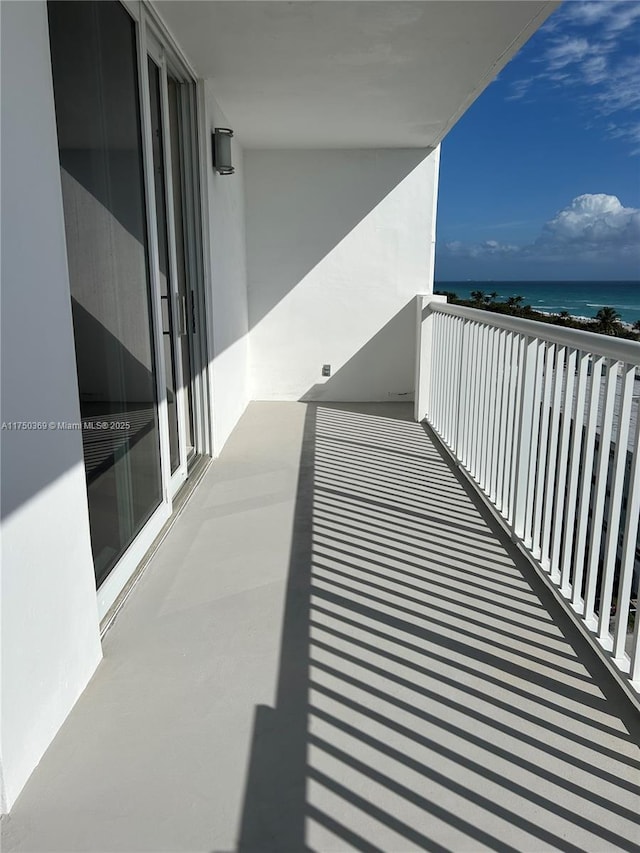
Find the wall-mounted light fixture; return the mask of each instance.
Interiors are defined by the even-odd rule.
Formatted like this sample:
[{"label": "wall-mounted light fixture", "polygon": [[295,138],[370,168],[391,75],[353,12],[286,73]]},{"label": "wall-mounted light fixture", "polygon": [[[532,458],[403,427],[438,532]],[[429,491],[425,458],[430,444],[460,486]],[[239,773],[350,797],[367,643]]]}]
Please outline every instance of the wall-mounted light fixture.
[{"label": "wall-mounted light fixture", "polygon": [[231,149],[231,140],[234,134],[232,130],[227,128],[215,128],[212,137],[212,147],[213,167],[219,174],[224,175],[233,174],[235,170],[232,164]]}]

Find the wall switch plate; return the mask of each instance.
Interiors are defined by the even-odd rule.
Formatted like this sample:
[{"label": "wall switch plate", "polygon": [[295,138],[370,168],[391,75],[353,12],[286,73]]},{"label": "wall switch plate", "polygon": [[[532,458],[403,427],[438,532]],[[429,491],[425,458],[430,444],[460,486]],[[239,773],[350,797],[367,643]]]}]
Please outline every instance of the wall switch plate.
[{"label": "wall switch plate", "polygon": [[331,367],[329,364],[325,364],[322,368],[322,376],[325,377],[329,377],[331,374]]}]

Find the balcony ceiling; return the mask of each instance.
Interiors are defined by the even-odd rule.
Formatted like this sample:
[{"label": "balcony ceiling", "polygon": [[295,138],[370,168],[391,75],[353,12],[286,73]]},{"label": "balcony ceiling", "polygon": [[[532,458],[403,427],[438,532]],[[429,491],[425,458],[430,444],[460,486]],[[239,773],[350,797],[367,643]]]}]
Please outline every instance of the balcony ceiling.
[{"label": "balcony ceiling", "polygon": [[216,97],[228,120],[246,147],[328,148],[357,147],[429,147],[437,145],[460,116],[559,3],[536,0],[516,2],[450,2],[366,2],[335,2],[304,0],[292,2],[191,2],[187,0],[159,0],[153,3],[200,77],[214,79]]}]

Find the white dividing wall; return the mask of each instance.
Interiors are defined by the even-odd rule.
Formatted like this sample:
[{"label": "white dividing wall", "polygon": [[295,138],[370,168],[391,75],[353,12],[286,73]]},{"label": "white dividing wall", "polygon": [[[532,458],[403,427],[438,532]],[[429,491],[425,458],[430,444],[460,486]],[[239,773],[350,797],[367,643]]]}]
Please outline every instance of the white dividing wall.
[{"label": "white dividing wall", "polygon": [[[439,149],[381,149],[373,150],[245,150],[244,165],[247,211],[247,254],[251,356],[251,395],[253,399],[372,401],[413,399],[415,364],[415,308],[412,299],[418,293],[431,293],[433,280],[433,250],[439,157]],[[331,364],[332,376],[327,380],[321,376],[323,364]]]},{"label": "white dividing wall", "polygon": [[[2,705],[1,710],[3,811],[10,807],[93,673],[101,657],[82,450],[81,433],[73,430],[2,430]],[[1,3],[2,50],[2,421],[79,422],[79,409],[49,48],[46,5],[42,2],[5,2]]]},{"label": "white dividing wall", "polygon": [[211,148],[211,135],[215,127],[229,127],[228,122],[216,101],[211,82],[205,80],[201,85],[200,103],[204,113],[204,133],[203,180],[206,175],[205,198],[209,221],[205,243],[209,250],[210,262],[207,279],[210,290],[209,344],[210,352],[210,372],[214,453],[219,453],[249,401],[248,367],[249,349],[246,261],[243,151],[237,139],[233,139],[232,152],[235,175],[220,176],[212,169]]}]

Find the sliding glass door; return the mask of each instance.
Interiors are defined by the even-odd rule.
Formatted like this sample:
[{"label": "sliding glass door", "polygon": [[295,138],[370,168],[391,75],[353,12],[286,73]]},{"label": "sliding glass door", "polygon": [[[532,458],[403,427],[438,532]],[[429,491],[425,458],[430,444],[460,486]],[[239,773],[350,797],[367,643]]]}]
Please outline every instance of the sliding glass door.
[{"label": "sliding glass door", "polygon": [[195,289],[195,271],[191,269],[189,255],[190,243],[194,241],[194,228],[188,217],[190,177],[185,153],[189,146],[189,127],[185,125],[184,116],[189,84],[184,84],[170,73],[162,48],[149,38],[148,74],[158,239],[166,388],[170,429],[172,482],[180,483],[195,452],[194,379],[192,367],[194,360],[194,343],[197,332]]},{"label": "sliding glass door", "polygon": [[167,76],[167,95],[171,157],[172,190],[175,231],[176,263],[178,302],[180,310],[179,345],[183,376],[181,405],[183,409],[185,426],[185,443],[188,459],[194,454],[194,412],[192,386],[192,359],[193,337],[196,330],[194,292],[189,283],[188,248],[188,233],[189,223],[186,207],[185,188],[187,184],[185,172],[185,151],[188,131],[182,119],[182,95],[180,82],[171,76]]},{"label": "sliding glass door", "polygon": [[162,500],[156,361],[152,318],[135,24],[118,2],[49,3],[49,19],[61,173],[91,531],[96,580],[99,585]]},{"label": "sliding glass door", "polygon": [[168,189],[166,177],[166,143],[163,119],[162,75],[160,67],[150,55],[148,61],[148,71],[155,194],[157,236],[158,242],[160,291],[162,307],[162,328],[164,359],[164,373],[168,412],[170,447],[170,463],[172,476],[181,466],[178,390],[181,386],[179,356],[176,350],[176,301],[174,264],[170,260],[171,231],[168,216]]},{"label": "sliding glass door", "polygon": [[201,297],[195,260],[198,250],[198,224],[193,217],[198,171],[186,169],[185,152],[193,142],[183,121],[184,95],[194,85],[169,74],[164,51],[118,0],[52,1],[48,3],[51,52],[89,513],[95,572],[102,611],[110,605],[170,513],[173,495],[188,476],[188,464],[199,445],[193,410],[203,372],[194,366],[194,343],[201,334],[196,309]]}]

